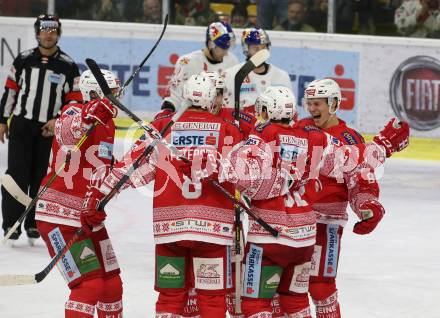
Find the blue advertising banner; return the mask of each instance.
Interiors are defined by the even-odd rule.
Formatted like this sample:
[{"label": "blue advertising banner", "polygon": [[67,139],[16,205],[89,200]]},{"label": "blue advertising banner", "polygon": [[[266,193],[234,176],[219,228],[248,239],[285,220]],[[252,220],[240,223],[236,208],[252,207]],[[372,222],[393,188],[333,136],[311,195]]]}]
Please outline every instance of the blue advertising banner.
[{"label": "blue advertising banner", "polygon": [[[350,125],[355,125],[357,116],[359,57],[359,52],[353,52],[315,49],[307,48],[271,47],[271,55],[270,62],[288,72],[290,76],[293,90],[298,100],[298,110],[300,118],[307,117],[307,112],[301,105],[304,89],[310,81],[318,78],[329,77],[335,79],[342,88],[343,100],[338,115]],[[111,69],[123,83],[143,59],[157,40],[151,39],[105,37],[101,38],[63,36],[59,45],[79,64],[81,71],[86,70],[85,58],[94,58],[102,68]],[[178,57],[189,52],[202,48],[205,43],[194,41],[162,40],[157,49],[126,91],[123,102],[133,110],[145,113],[153,113],[160,109],[161,101],[166,91],[166,87]],[[237,44],[233,49],[234,53],[240,60],[244,60],[240,45]]]}]

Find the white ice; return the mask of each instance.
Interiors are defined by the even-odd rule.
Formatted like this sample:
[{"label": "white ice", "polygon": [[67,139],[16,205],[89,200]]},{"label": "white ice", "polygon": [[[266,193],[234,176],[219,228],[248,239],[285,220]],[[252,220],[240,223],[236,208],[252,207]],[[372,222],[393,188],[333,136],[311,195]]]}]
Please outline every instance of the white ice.
[{"label": "white ice", "polygon": [[[381,185],[381,199],[386,209],[386,214],[380,225],[371,235],[357,236],[350,231],[356,219],[352,216],[345,229],[338,276],[339,295],[343,317],[356,318],[389,317],[415,317],[440,318],[440,307],[437,302],[440,298],[440,229],[440,162],[391,159],[386,164]],[[107,209],[108,218],[106,223],[121,267],[124,286],[124,317],[154,317],[154,303],[157,296],[153,289],[154,269],[154,249],[151,222],[151,199],[148,194],[150,188],[139,191],[126,191],[109,204]],[[27,317],[51,318],[64,316],[64,303],[68,296],[68,289],[56,268],[44,281],[37,285],[0,287],[0,317],[10,318]],[[0,246],[0,274],[31,274],[39,272],[49,261],[46,248],[40,239],[35,247],[29,247],[23,234],[15,248]],[[5,172],[7,148],[0,143],[0,176]]]}]

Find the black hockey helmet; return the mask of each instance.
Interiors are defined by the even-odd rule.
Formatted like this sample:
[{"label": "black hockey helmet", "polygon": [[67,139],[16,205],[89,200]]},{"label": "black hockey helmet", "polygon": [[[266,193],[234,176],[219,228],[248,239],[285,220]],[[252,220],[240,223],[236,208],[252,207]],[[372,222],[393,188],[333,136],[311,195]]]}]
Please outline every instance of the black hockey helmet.
[{"label": "black hockey helmet", "polygon": [[38,35],[40,30],[43,29],[56,29],[59,36],[61,35],[61,23],[59,20],[58,16],[54,15],[44,14],[42,14],[37,17],[37,19],[34,24],[35,34]]}]

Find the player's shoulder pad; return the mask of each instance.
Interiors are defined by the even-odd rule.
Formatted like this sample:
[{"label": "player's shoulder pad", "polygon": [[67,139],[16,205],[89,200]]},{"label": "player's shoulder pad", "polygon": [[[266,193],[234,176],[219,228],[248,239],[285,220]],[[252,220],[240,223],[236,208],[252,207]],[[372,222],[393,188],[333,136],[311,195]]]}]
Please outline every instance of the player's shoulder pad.
[{"label": "player's shoulder pad", "polygon": [[255,126],[255,130],[259,133],[262,133],[266,128],[270,126],[270,122],[268,121],[269,122],[259,123]]},{"label": "player's shoulder pad", "polygon": [[365,143],[365,141],[362,135],[355,130],[345,126],[343,130],[341,131],[340,135],[343,139],[349,145],[354,145],[362,143]]}]

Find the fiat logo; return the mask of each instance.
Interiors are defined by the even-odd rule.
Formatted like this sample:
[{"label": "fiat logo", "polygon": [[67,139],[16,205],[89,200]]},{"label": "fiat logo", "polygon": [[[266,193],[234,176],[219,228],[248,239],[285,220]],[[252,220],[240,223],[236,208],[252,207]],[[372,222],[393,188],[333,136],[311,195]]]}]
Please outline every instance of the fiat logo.
[{"label": "fiat logo", "polygon": [[417,130],[424,131],[432,130],[440,126],[440,61],[428,56],[416,56],[408,59],[399,65],[391,80],[390,87],[390,94],[392,107],[395,113],[399,118],[408,122],[411,127]]}]

